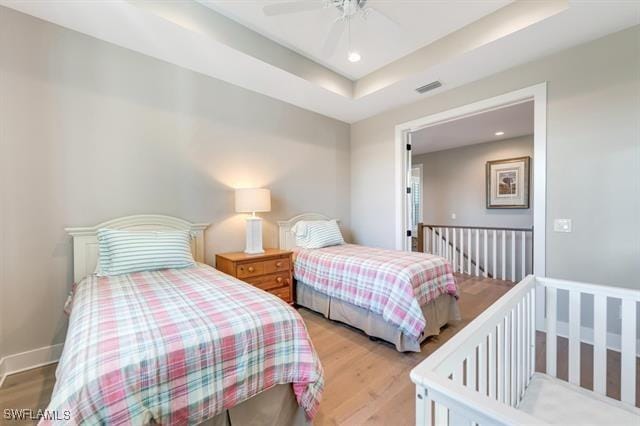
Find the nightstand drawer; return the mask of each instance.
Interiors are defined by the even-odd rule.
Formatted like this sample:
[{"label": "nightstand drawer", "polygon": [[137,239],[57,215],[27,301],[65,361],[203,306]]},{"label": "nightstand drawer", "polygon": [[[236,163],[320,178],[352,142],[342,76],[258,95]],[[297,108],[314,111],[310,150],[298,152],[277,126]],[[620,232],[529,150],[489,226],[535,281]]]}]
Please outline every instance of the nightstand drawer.
[{"label": "nightstand drawer", "polygon": [[246,263],[238,264],[237,267],[236,274],[237,278],[246,278],[265,274],[265,262],[253,262],[251,263]]},{"label": "nightstand drawer", "polygon": [[245,281],[261,289],[265,290],[269,290],[285,286],[290,287],[290,276],[288,271],[284,273],[268,275],[252,278],[248,279]]},{"label": "nightstand drawer", "polygon": [[270,260],[264,262],[264,272],[268,274],[272,273],[281,272],[290,272],[291,266],[289,258],[282,258],[280,259]]},{"label": "nightstand drawer", "polygon": [[290,286],[285,286],[287,287],[283,287],[275,289],[269,290],[269,294],[270,293],[280,298],[286,302],[289,303],[293,302],[292,301],[291,290]]}]

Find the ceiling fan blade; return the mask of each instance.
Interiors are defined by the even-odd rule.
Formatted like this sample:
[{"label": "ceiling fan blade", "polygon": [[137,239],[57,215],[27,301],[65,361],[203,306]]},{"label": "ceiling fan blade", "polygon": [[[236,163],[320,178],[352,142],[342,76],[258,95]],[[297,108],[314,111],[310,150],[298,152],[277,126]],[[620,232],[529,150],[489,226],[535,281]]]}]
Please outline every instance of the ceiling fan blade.
[{"label": "ceiling fan blade", "polygon": [[391,17],[386,13],[382,11],[376,7],[371,6],[367,6],[366,8],[366,12],[367,14],[372,12],[377,14],[390,23],[399,28],[401,28],[401,26],[395,19]]},{"label": "ceiling fan blade", "polygon": [[311,11],[322,9],[324,6],[322,2],[318,0],[314,1],[306,0],[308,1],[294,1],[270,4],[263,6],[263,13],[267,16],[273,16]]},{"label": "ceiling fan blade", "polygon": [[334,53],[345,29],[346,25],[345,21],[339,20],[335,20],[330,29],[329,33],[326,38],[322,50],[322,56],[326,58],[331,57]]}]

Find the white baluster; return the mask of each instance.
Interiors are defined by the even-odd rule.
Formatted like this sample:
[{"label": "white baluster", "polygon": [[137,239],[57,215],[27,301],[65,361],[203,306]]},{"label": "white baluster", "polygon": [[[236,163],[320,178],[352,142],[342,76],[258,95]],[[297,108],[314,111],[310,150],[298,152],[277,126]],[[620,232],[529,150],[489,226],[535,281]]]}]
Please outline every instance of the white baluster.
[{"label": "white baluster", "polygon": [[443,237],[442,229],[440,226],[438,229],[438,256],[442,256],[443,255],[442,244],[442,235]]},{"label": "white baluster", "polygon": [[521,237],[522,241],[521,242],[521,279],[524,279],[526,275],[526,233],[522,230]]},{"label": "white baluster", "polygon": [[516,241],[515,237],[516,237],[515,231],[511,231],[511,258],[512,276],[512,280],[515,284],[516,280],[516,253],[515,249],[516,245]]},{"label": "white baluster", "polygon": [[435,255],[436,253],[436,237],[435,228],[430,228],[431,232],[431,254]]},{"label": "white baluster", "polygon": [[506,280],[506,231],[503,230],[502,233],[502,243],[501,241],[502,249],[502,280]]},{"label": "white baluster", "polygon": [[487,239],[488,233],[487,229],[483,229],[483,236],[484,242],[483,240],[484,258],[484,273],[484,277],[488,277],[488,268],[489,270],[488,264],[489,266],[488,259],[488,243]]},{"label": "white baluster", "polygon": [[493,279],[497,279],[498,275],[497,274],[497,231],[493,229],[492,235],[493,233],[493,240],[492,245],[493,251],[492,249],[493,263]]},{"label": "white baluster", "polygon": [[468,258],[468,274],[471,275],[472,273],[471,265],[472,251],[472,247],[471,242],[472,234],[471,236],[472,230],[468,228],[468,241],[467,239],[468,245],[468,254],[467,252]]},{"label": "white baluster", "polygon": [[464,274],[464,229],[460,229],[460,255],[459,259],[460,267],[460,272]]},{"label": "white baluster", "polygon": [[453,238],[452,263],[451,261],[453,267],[453,271],[455,274],[457,265],[456,266],[457,254],[457,235],[456,228],[452,228]]},{"label": "white baluster", "polygon": [[621,346],[621,400],[633,406],[636,398],[635,392],[636,364],[636,301],[628,299],[623,299],[621,309],[622,322],[621,337],[622,341]]},{"label": "white baluster", "polygon": [[475,275],[477,276],[481,275],[479,273],[480,258],[479,241],[479,229],[475,229],[475,248],[476,260]]},{"label": "white baluster", "polygon": [[449,241],[449,228],[445,228],[445,233],[446,237],[445,244],[445,258],[448,260],[446,261],[450,261],[451,257],[450,258]]}]

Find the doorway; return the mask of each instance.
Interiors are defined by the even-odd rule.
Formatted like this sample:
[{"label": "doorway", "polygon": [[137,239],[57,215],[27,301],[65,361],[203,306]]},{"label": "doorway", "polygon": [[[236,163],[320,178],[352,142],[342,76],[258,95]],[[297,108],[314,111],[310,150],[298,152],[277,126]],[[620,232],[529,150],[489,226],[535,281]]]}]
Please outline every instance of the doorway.
[{"label": "doorway", "polygon": [[531,196],[533,204],[533,228],[539,232],[533,232],[533,273],[539,276],[545,276],[546,182],[546,82],[536,85],[446,111],[430,115],[408,122],[396,125],[396,191],[395,204],[396,210],[396,248],[402,250],[411,250],[415,243],[412,230],[416,216],[413,212],[415,202],[411,189],[413,177],[413,167],[411,159],[412,134],[423,129],[467,117],[526,102],[533,102],[534,116],[534,126],[533,149],[535,161],[533,165],[533,192]]}]

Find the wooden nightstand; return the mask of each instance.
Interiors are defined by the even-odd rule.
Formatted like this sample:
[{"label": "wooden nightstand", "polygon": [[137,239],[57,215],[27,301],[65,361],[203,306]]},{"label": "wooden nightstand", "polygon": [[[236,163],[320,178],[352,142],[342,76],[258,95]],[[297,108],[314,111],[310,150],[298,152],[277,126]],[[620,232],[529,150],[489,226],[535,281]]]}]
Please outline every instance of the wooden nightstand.
[{"label": "wooden nightstand", "polygon": [[224,253],[216,255],[216,268],[221,271],[244,281],[281,298],[288,303],[293,304],[292,252],[278,249],[265,249],[265,253],[252,255],[241,252]]}]

